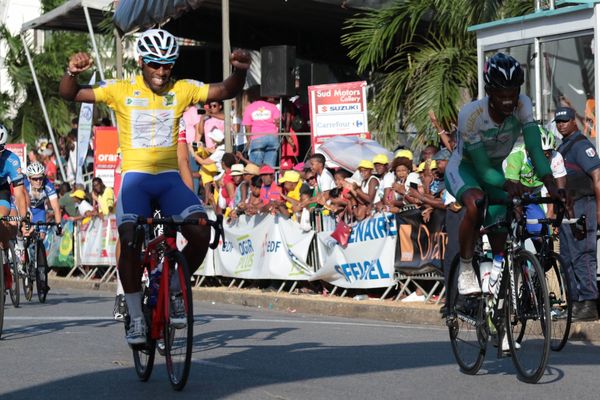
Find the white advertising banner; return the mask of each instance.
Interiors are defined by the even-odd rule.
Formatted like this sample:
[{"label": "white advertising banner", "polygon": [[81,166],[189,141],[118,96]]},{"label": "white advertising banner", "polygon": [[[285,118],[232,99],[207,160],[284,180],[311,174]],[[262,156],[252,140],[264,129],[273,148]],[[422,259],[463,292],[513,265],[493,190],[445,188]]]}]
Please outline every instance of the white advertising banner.
[{"label": "white advertising banner", "polygon": [[365,138],[370,138],[368,125],[366,81],[351,82],[309,86],[308,88],[312,141],[313,148],[317,149],[322,143],[332,137],[343,135],[359,136]]},{"label": "white advertising banner", "polygon": [[79,238],[78,243],[80,251],[80,265],[98,265],[109,266],[116,265],[116,244],[118,237],[115,217],[112,215],[107,218],[92,218],[88,223],[80,225]]},{"label": "white advertising banner", "polygon": [[[93,110],[94,106],[93,103],[83,103],[82,102],[78,121],[77,140],[77,164],[76,183],[83,183],[83,169],[92,132],[93,122]],[[93,85],[95,82],[95,72],[90,79],[89,85]]]},{"label": "white advertising banner", "polygon": [[250,217],[243,215],[232,224],[224,224],[225,240],[214,253],[214,263],[215,273],[222,276],[247,279],[308,280],[310,272],[303,268],[314,232],[304,232],[297,223],[279,216],[267,215],[254,216]]},{"label": "white advertising banner", "polygon": [[317,235],[317,240],[320,259],[320,269],[312,276],[310,280],[323,280],[340,287],[345,288],[361,289],[389,287],[395,284],[394,277],[395,268],[394,267],[397,235],[396,220],[394,214],[380,214],[359,222],[352,226],[352,231],[346,249],[335,242],[330,236],[332,232],[322,232]]}]

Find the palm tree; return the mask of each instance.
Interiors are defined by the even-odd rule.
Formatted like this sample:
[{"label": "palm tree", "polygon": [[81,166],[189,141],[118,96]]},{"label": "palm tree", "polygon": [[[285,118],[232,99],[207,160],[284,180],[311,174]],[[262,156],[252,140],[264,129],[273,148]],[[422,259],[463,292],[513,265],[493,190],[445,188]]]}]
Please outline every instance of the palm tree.
[{"label": "palm tree", "polygon": [[387,146],[398,144],[398,123],[400,115],[400,131],[414,130],[418,132],[416,145],[438,140],[429,118],[429,111],[434,112],[442,126],[448,129],[455,124],[460,106],[476,96],[477,82],[477,66],[476,37],[473,32],[467,32],[468,27],[476,24],[533,12],[534,2],[530,0],[397,0],[388,7],[362,13],[348,20],[344,28],[346,32],[342,37],[342,42],[349,50],[348,56],[357,63],[359,74],[370,73],[374,78],[376,93],[370,104],[370,124],[377,133],[377,139]]},{"label": "palm tree", "polygon": [[[89,47],[86,35],[61,32],[54,32],[46,35],[43,51],[35,54],[31,45],[29,50],[35,67],[40,88],[44,96],[50,121],[54,130],[61,135],[65,135],[70,129],[70,121],[76,110],[73,104],[65,102],[58,96],[58,85],[66,67],[66,62],[70,54]],[[25,53],[23,43],[18,35],[12,36],[5,26],[0,26],[0,35],[7,46],[8,50],[5,61],[9,78],[13,87],[15,94],[9,101],[18,104],[16,117],[11,122],[13,133],[23,141],[32,144],[40,134],[47,131],[46,125]]]}]

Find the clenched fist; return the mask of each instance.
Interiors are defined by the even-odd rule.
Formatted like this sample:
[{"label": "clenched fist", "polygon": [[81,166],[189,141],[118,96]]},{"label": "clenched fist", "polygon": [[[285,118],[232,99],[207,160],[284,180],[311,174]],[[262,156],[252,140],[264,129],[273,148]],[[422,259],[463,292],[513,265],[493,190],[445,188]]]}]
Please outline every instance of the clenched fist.
[{"label": "clenched fist", "polygon": [[251,58],[250,54],[247,50],[239,49],[235,49],[230,56],[230,61],[231,65],[237,69],[242,70],[248,70],[250,66],[251,62]]},{"label": "clenched fist", "polygon": [[71,74],[76,75],[89,69],[93,64],[93,60],[90,55],[84,52],[80,52],[71,56],[69,60],[68,66],[68,70]]}]

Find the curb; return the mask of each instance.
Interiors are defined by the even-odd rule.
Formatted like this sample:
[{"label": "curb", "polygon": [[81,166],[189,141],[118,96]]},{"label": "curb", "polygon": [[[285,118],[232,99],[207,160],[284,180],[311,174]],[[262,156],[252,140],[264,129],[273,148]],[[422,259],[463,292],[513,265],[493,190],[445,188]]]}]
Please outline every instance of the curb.
[{"label": "curb", "polygon": [[[445,323],[439,312],[441,305],[418,303],[405,303],[388,300],[369,299],[364,301],[357,301],[350,298],[330,297],[325,297],[321,295],[263,292],[257,289],[242,289],[222,287],[202,287],[193,289],[195,300],[268,309],[292,313],[301,313],[339,317],[368,319],[406,324],[416,324],[433,325],[445,328]],[[102,283],[95,281],[83,281],[78,279],[50,277],[50,285],[54,288],[65,288],[116,293],[116,283]],[[572,323],[570,340],[589,342],[600,342],[600,321],[590,322]]]}]

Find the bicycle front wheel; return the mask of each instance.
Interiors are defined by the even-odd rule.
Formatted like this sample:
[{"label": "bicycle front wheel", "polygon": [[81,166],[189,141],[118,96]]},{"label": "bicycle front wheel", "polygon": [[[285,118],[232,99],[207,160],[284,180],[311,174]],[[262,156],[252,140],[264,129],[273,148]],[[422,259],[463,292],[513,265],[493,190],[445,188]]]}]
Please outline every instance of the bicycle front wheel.
[{"label": "bicycle front wheel", "polygon": [[[190,372],[193,340],[193,305],[189,271],[186,260],[180,252],[176,251],[167,256],[169,266],[167,270],[171,284],[169,290],[169,300],[167,305],[169,318],[164,328],[164,339],[166,364],[170,382],[174,390],[182,390],[186,383]],[[178,293],[172,290],[174,279],[178,280],[182,292]],[[176,274],[172,279],[171,274]]]},{"label": "bicycle front wheel", "polygon": [[[146,382],[150,377],[152,373],[155,358],[156,344],[156,340],[152,340],[150,332],[152,310],[149,306],[148,300],[149,296],[148,290],[146,287],[144,290],[142,308],[148,330],[147,342],[144,344],[132,346],[135,370],[138,377],[142,382]],[[129,326],[129,317],[127,314],[126,318],[125,329],[128,330]]]},{"label": "bicycle front wheel", "polygon": [[34,282],[36,278],[35,265],[32,261],[30,255],[30,249],[26,247],[25,252],[25,274],[23,277],[23,289],[25,297],[27,301],[31,301],[33,296],[33,288]]},{"label": "bicycle front wheel", "polygon": [[514,258],[511,270],[513,281],[508,287],[506,323],[510,351],[519,379],[527,383],[537,383],[543,375],[548,362],[550,348],[551,328],[550,307],[544,271],[535,255],[525,250],[519,250]]},{"label": "bicycle front wheel", "polygon": [[9,247],[4,250],[4,262],[7,263],[9,271],[12,275],[12,285],[9,290],[11,301],[14,307],[19,307],[20,303],[20,290],[19,277],[18,266],[14,249],[12,242],[9,242]]},{"label": "bicycle front wheel", "polygon": [[552,326],[551,349],[554,351],[560,351],[565,346],[569,336],[572,319],[572,303],[570,299],[570,292],[563,261],[561,257],[556,252],[551,252],[547,260],[545,260],[546,282],[548,288]]},{"label": "bicycle front wheel", "polygon": [[1,272],[0,273],[0,339],[2,335],[3,325],[4,312],[5,304],[5,273],[9,273],[5,269],[3,264]]},{"label": "bicycle front wheel", "polygon": [[38,299],[40,303],[45,303],[47,295],[49,289],[48,282],[48,271],[47,262],[44,245],[42,241],[39,241],[36,246],[37,250],[36,264],[36,284]]},{"label": "bicycle front wheel", "polygon": [[448,327],[453,354],[461,370],[465,373],[473,375],[477,373],[481,367],[485,358],[487,343],[487,336],[484,319],[484,303],[481,296],[463,296],[458,293],[458,281],[459,257],[456,256],[451,265],[451,272],[448,291],[447,302],[447,311],[446,324]]}]

